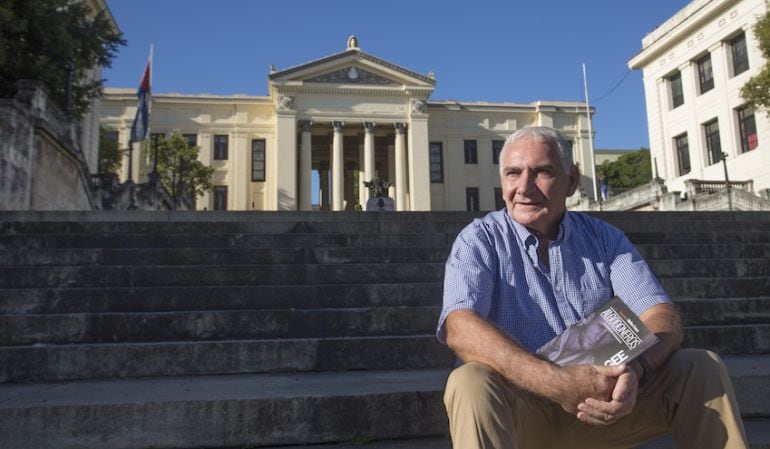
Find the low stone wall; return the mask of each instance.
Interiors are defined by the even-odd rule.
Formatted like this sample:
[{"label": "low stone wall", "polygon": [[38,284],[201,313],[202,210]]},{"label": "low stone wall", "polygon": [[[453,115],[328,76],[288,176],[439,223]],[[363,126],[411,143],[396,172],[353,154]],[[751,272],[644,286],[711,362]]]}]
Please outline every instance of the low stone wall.
[{"label": "low stone wall", "polygon": [[18,91],[14,98],[0,100],[0,210],[93,210],[85,161],[75,138],[75,126],[73,121],[67,117],[50,101],[46,90],[41,83],[30,81],[20,81],[17,85]]}]

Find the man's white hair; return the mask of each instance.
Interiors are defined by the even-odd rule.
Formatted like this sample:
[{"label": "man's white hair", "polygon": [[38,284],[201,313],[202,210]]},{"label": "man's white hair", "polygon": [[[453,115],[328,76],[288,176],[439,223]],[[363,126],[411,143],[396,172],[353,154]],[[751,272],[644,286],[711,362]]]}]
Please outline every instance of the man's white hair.
[{"label": "man's white hair", "polygon": [[504,143],[503,148],[499,155],[500,159],[498,162],[501,176],[503,175],[504,167],[502,163],[504,159],[504,155],[510,146],[520,140],[527,138],[531,138],[537,142],[546,144],[557,152],[565,171],[569,171],[573,165],[572,148],[571,144],[564,139],[562,135],[552,128],[539,126],[541,127],[527,127],[520,129],[508,137]]}]

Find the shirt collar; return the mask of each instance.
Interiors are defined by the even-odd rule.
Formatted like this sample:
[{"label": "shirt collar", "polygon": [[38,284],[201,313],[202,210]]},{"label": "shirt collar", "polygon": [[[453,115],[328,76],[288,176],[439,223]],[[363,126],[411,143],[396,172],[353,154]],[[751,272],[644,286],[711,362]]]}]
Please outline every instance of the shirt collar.
[{"label": "shirt collar", "polygon": [[[525,248],[529,248],[531,245],[535,245],[537,242],[537,237],[533,234],[524,226],[512,219],[506,209],[504,212],[507,220],[514,230],[520,241],[524,243]],[[559,226],[559,231],[555,240],[553,241],[565,241],[570,237],[572,229],[572,218],[569,211],[565,210],[564,216]]]}]

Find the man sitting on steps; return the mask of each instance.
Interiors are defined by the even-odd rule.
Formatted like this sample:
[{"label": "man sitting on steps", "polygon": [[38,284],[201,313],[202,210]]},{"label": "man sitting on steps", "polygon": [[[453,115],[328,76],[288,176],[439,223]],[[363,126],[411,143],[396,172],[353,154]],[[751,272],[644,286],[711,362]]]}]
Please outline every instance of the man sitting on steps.
[{"label": "man sitting on steps", "polygon": [[[443,307],[436,334],[464,363],[449,376],[444,397],[454,449],[630,448],[671,431],[679,448],[747,448],[745,433],[728,372],[719,357],[710,351],[681,349],[682,331],[679,315],[653,273],[624,234],[615,227],[584,214],[566,211],[565,200],[576,191],[580,175],[572,160],[571,148],[555,130],[543,127],[522,128],[507,139],[500,155],[501,184],[506,208],[476,220],[459,233],[446,264]],[[619,296],[659,338],[658,343],[629,365],[610,366],[578,365],[561,367],[536,357],[535,350],[615,296]]]}]

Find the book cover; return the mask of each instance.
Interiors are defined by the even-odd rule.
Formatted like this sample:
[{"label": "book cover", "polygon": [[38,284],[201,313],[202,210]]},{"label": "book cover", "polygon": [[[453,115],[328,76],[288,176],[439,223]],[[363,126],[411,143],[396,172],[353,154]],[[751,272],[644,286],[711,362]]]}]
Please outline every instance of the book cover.
[{"label": "book cover", "polygon": [[619,297],[613,297],[612,299],[585,318],[572,326],[537,350],[538,355],[559,365],[591,364],[598,365],[617,365],[630,362],[656,343],[658,339]]}]

